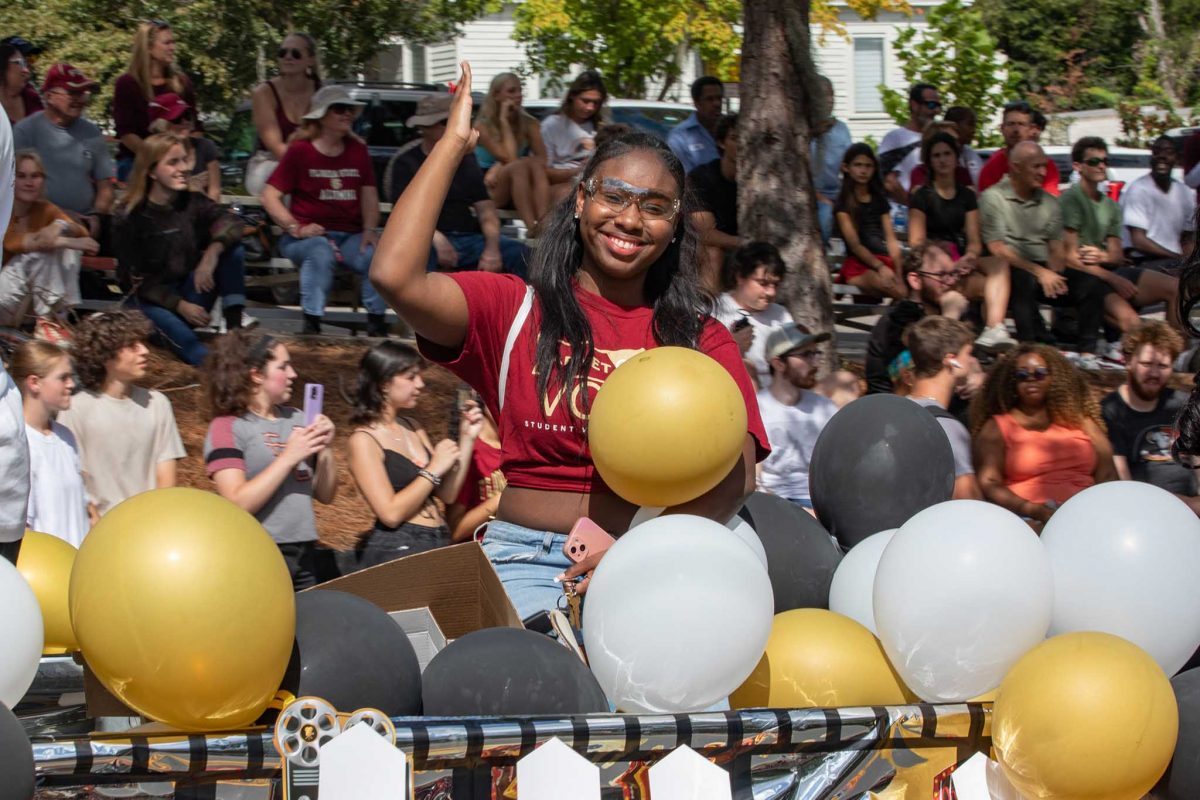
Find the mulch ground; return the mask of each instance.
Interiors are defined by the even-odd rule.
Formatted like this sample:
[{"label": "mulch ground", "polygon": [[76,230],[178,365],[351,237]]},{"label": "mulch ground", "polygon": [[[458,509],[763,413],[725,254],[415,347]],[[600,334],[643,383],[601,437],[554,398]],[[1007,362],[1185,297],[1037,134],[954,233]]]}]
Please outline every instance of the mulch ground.
[{"label": "mulch ground", "polygon": [[[315,504],[318,525],[322,541],[335,549],[351,549],[359,534],[372,528],[373,517],[356,488],[348,470],[345,443],[352,430],[349,424],[350,405],[347,398],[355,384],[358,362],[368,345],[343,340],[291,339],[286,340],[298,376],[294,390],[297,405],[304,383],[322,383],[325,387],[324,411],[337,426],[336,444],[339,484],[337,496],[331,505]],[[151,354],[151,377],[145,385],[164,392],[172,401],[177,421],[188,455],[179,465],[179,484],[213,491],[213,484],[205,472],[202,455],[204,438],[210,419],[201,373],[160,350]],[[426,387],[417,407],[412,413],[424,426],[435,442],[446,435],[451,411],[456,399],[459,380],[443,368],[431,364],[424,372]],[[1102,396],[1124,381],[1124,370],[1089,374],[1093,390]],[[1182,378],[1176,381],[1179,388],[1190,389],[1190,382]]]}]

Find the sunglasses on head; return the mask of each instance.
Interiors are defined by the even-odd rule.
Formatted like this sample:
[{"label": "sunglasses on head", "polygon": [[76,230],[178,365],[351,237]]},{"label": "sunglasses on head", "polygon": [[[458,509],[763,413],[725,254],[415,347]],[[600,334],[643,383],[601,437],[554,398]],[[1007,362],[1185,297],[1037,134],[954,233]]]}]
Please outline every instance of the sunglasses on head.
[{"label": "sunglasses on head", "polygon": [[303,58],[305,54],[298,48],[287,48],[281,47],[277,53],[277,58],[282,59],[286,57],[289,57],[296,60],[299,60]]},{"label": "sunglasses on head", "polygon": [[1040,381],[1046,379],[1050,373],[1047,367],[1037,367],[1032,369],[1022,368],[1018,368],[1014,371],[1014,375],[1017,380],[1021,382],[1031,381]]},{"label": "sunglasses on head", "polygon": [[1109,162],[1106,157],[1093,157],[1085,159],[1081,162],[1090,167],[1103,166],[1107,166]]}]

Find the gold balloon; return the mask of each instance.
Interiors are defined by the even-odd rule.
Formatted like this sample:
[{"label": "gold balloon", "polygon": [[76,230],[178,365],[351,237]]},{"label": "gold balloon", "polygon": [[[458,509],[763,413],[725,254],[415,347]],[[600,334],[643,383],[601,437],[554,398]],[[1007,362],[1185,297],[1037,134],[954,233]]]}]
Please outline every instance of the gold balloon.
[{"label": "gold balloon", "polygon": [[589,447],[595,466],[608,487],[627,501],[645,506],[670,506],[690,501],[715,487],[728,474],[741,455],[747,432],[747,407],[738,386],[725,368],[704,353],[678,347],[659,347],[631,356],[608,377],[595,398],[588,422]]},{"label": "gold balloon", "polygon": [[71,544],[53,535],[27,530],[22,540],[16,567],[33,590],[41,609],[44,626],[44,653],[61,653],[79,649],[72,627],[69,605],[69,584],[77,550]]},{"label": "gold balloon", "polygon": [[994,706],[992,733],[996,757],[1011,783],[1027,797],[1048,800],[1137,800],[1151,789],[1170,763],[1178,734],[1178,709],[1170,682],[1153,658],[1127,640],[1105,633],[1079,632],[1060,635],[1043,642],[1017,661],[1002,682]]},{"label": "gold balloon", "polygon": [[807,708],[906,704],[915,700],[893,669],[877,639],[861,623],[837,613],[821,609],[795,609],[775,615],[765,653],[750,676],[730,697],[731,708]]},{"label": "gold balloon", "polygon": [[290,657],[295,631],[294,597],[289,572],[275,543],[254,517],[217,495],[190,488],[171,488],[142,493],[116,506],[92,529],[79,550],[70,586],[70,603],[75,632],[89,666],[109,691],[139,714],[185,730],[224,730],[248,726],[260,716],[279,686]]}]

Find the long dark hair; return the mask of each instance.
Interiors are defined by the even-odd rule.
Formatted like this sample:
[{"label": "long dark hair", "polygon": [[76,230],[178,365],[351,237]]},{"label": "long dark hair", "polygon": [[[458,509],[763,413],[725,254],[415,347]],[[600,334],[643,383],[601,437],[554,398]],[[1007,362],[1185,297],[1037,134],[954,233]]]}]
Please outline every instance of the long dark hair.
[{"label": "long dark hair", "polygon": [[[874,171],[867,185],[868,190],[873,198],[886,198],[879,161],[870,145],[861,142],[852,144],[844,154],[841,163],[843,167],[848,167],[858,156],[868,156],[874,164]],[[839,193],[835,207],[846,210],[853,209],[857,201],[854,196],[855,184],[848,174],[843,174]]]},{"label": "long dark hair", "polygon": [[371,347],[363,356],[360,362],[358,378],[350,420],[353,425],[368,425],[378,421],[383,407],[383,390],[392,378],[415,367],[420,368],[425,363],[415,348],[406,344],[388,340]]},{"label": "long dark hair", "polygon": [[[1194,378],[1190,395],[1176,422],[1177,436],[1172,445],[1172,456],[1179,462],[1190,467],[1194,457],[1200,456],[1200,371]],[[1178,309],[1181,320],[1193,336],[1200,334],[1200,330],[1191,321],[1193,310],[1200,302],[1200,248],[1195,248],[1185,263],[1180,278],[1178,298]],[[1196,214],[1196,220],[1200,222],[1200,207]]]},{"label": "long dark hair", "polygon": [[[583,246],[574,214],[577,192],[572,192],[552,211],[533,256],[530,281],[536,292],[541,315],[536,354],[539,396],[549,398],[552,383],[563,389],[585,382],[594,354],[591,327],[575,295],[576,276],[583,261]],[[712,298],[701,288],[699,259],[701,254],[699,237],[689,220],[695,209],[694,199],[686,189],[684,167],[664,142],[648,134],[635,132],[605,140],[596,150],[580,176],[580,186],[586,183],[601,164],[637,151],[651,152],[666,166],[682,192],[681,206],[676,219],[676,235],[661,256],[648,268],[643,291],[646,303],[653,307],[652,331],[657,344],[696,348],[706,315],[712,310]],[[559,355],[561,341],[567,342],[572,357],[565,365]]]},{"label": "long dark hair", "polygon": [[558,112],[567,115],[575,98],[584,92],[594,90],[599,92],[602,96],[600,104],[591,120],[599,127],[603,118],[602,113],[608,98],[608,92],[600,72],[593,70],[585,70],[578,75],[569,86],[567,92],[562,101]]}]

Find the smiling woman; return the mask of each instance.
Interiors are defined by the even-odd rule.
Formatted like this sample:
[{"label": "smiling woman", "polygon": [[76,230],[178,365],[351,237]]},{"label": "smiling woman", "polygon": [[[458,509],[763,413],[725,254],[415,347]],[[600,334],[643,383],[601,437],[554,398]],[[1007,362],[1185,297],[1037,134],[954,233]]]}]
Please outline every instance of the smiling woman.
[{"label": "smiling woman", "polygon": [[624,534],[637,508],[613,494],[597,476],[587,444],[587,420],[593,397],[613,370],[642,350],[665,345],[688,347],[709,354],[731,374],[745,398],[749,421],[742,457],[717,488],[674,510],[727,521],[754,486],[754,462],[765,457],[769,448],[746,369],[729,331],[709,316],[711,302],[698,283],[698,237],[687,222],[689,209],[681,163],[661,141],[639,133],[614,137],[597,148],[570,196],[550,212],[532,267],[532,288],[514,276],[478,272],[426,273],[425,257],[440,207],[458,163],[476,142],[471,126],[470,71],[466,64],[445,133],[396,205],[373,262],[370,276],[382,295],[413,328],[423,353],[474,386],[499,424],[503,469],[508,485],[482,542],[522,617],[555,607],[563,595],[560,581],[583,576],[596,566],[598,555],[573,566],[562,551],[569,529],[585,515],[614,535]]},{"label": "smiling woman", "polygon": [[199,365],[208,353],[192,329],[206,324],[219,294],[227,327],[239,328],[245,300],[244,255],[240,243],[242,223],[205,195],[187,190],[191,168],[182,139],[174,134],[156,134],[146,139],[139,150],[125,199],[114,227],[121,287],[132,296],[130,301],[147,315],[175,353],[192,365]]}]

